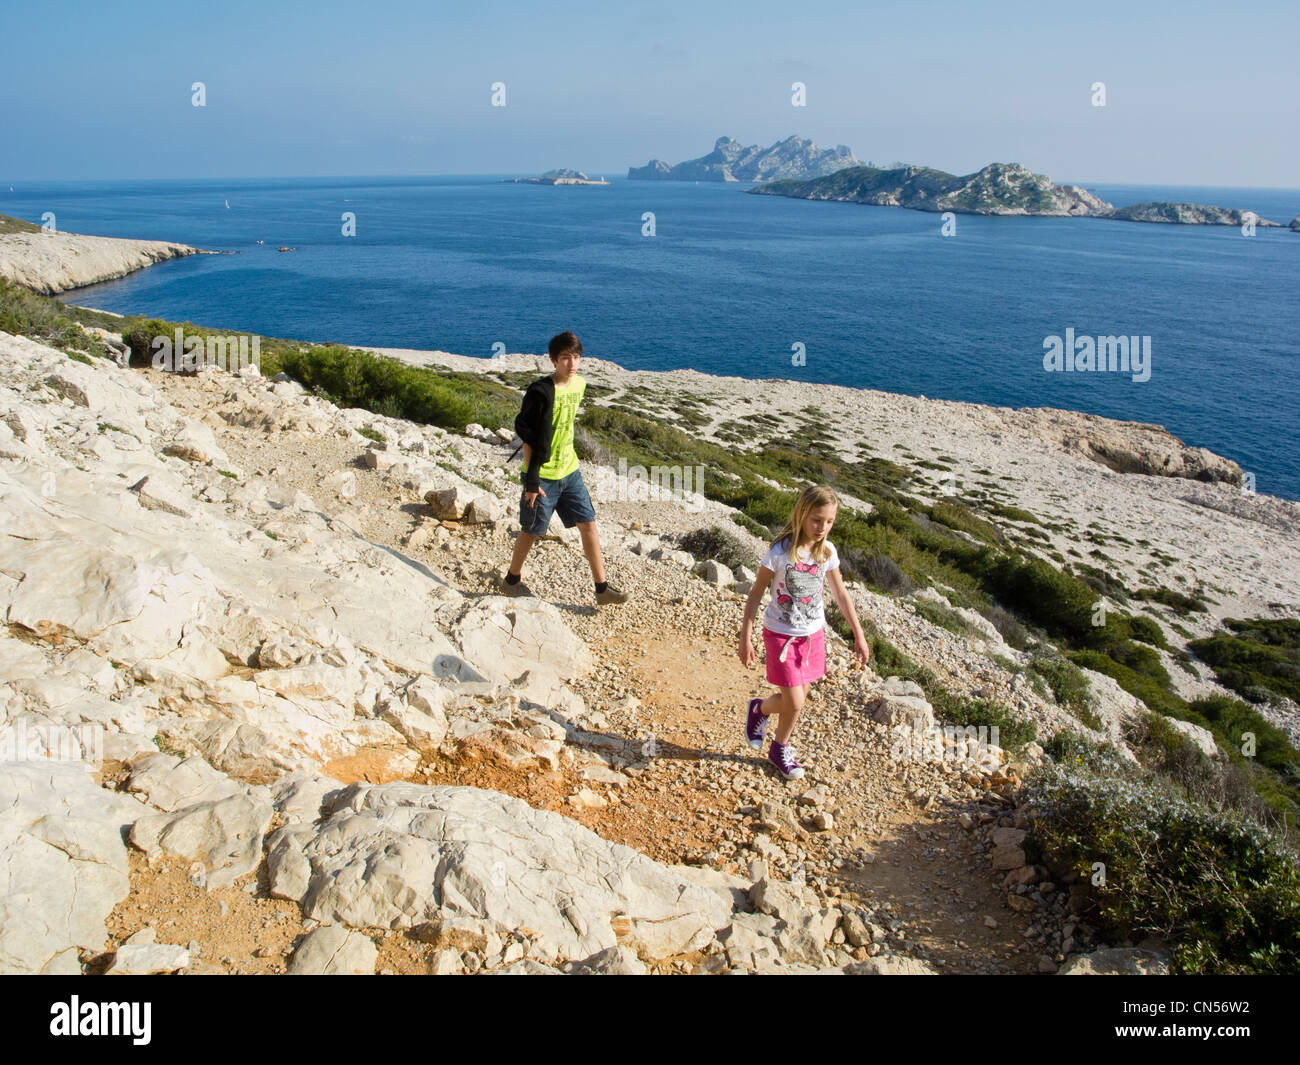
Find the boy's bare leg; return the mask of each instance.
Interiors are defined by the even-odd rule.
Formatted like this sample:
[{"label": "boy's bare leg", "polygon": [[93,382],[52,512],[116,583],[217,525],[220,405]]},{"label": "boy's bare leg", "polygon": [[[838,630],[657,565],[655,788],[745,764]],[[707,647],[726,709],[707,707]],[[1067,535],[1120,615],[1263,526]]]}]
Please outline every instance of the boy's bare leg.
[{"label": "boy's bare leg", "polygon": [[580,535],[584,553],[589,563],[595,583],[600,584],[606,580],[596,523],[592,522],[582,522],[577,524]]},{"label": "boy's bare leg", "polygon": [[521,574],[522,567],[537,537],[521,531],[518,535],[515,544],[511,561],[509,567],[509,573],[516,575]]}]

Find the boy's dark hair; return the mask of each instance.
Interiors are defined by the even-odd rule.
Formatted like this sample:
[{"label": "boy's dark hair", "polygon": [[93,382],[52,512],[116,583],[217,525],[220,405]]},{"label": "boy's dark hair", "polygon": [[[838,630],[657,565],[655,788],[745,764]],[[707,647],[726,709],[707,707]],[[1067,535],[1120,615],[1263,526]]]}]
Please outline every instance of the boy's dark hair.
[{"label": "boy's dark hair", "polygon": [[567,330],[551,338],[548,347],[549,356],[554,359],[566,354],[574,353],[581,356],[584,351],[580,339],[571,331]]}]

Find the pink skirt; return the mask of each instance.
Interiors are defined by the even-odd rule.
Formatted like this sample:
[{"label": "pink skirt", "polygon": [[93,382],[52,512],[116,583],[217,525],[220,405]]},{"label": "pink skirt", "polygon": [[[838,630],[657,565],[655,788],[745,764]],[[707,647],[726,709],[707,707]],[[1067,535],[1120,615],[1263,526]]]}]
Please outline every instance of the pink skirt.
[{"label": "pink skirt", "polygon": [[[824,628],[818,630],[810,636],[799,636],[791,637],[763,628],[763,635],[766,658],[766,674],[768,682],[779,687],[795,687],[814,682],[826,674]],[[785,660],[780,660],[784,650]]]}]

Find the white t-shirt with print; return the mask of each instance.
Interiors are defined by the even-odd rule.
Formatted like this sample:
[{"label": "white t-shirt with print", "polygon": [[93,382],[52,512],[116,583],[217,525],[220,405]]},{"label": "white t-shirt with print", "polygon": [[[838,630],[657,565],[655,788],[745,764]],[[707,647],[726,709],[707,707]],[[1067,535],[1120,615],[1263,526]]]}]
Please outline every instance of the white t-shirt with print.
[{"label": "white t-shirt with print", "polygon": [[787,542],[782,541],[770,548],[760,564],[773,572],[769,600],[764,615],[764,627],[784,635],[809,636],[825,627],[824,590],[826,574],[839,567],[838,554],[832,543],[827,542],[830,557],[823,563],[815,563],[805,548],[797,560],[792,558]]}]

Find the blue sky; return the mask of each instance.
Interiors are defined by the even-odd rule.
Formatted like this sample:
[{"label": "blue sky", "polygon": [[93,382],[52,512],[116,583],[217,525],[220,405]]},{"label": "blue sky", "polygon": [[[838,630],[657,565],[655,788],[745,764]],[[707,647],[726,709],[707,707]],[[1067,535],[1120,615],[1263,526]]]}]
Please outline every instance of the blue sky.
[{"label": "blue sky", "polygon": [[[532,173],[563,165],[611,175],[658,157],[674,163],[706,153],[720,134],[763,145],[797,132],[824,145],[847,144],[864,160],[907,160],[965,174],[993,161],[1017,161],[1061,181],[1293,187],[1300,183],[1300,140],[1294,135],[1300,90],[1300,4],[1261,2],[1219,7],[1201,3],[884,2],[841,12],[781,3],[513,3],[343,2],[182,4],[142,0],[96,5],[58,0],[28,5],[5,0],[0,50],[0,181],[379,174]],[[792,82],[807,84],[807,107],[791,106]],[[506,83],[506,107],[491,107],[493,82]],[[190,86],[205,82],[207,106],[192,107]],[[1090,86],[1105,82],[1107,106],[1092,107]]]}]

